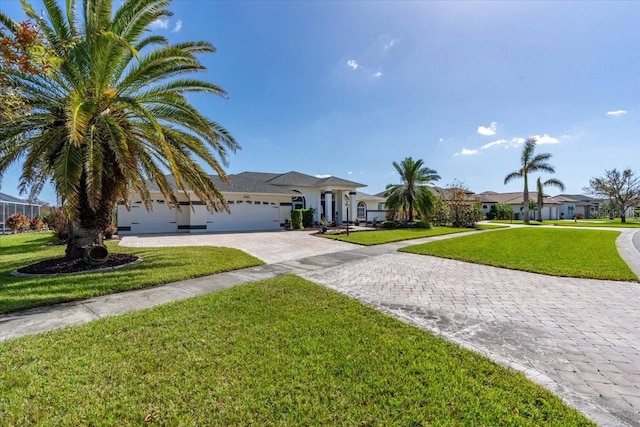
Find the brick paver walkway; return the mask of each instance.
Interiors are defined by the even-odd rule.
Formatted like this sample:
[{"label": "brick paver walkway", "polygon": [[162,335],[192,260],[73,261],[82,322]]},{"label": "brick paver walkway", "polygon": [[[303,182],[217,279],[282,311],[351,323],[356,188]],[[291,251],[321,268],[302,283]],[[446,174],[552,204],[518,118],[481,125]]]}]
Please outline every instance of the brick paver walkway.
[{"label": "brick paver walkway", "polygon": [[627,425],[640,426],[640,285],[632,283],[552,277],[405,253],[391,253],[319,271],[304,273],[303,277],[354,297],[381,310],[473,349],[524,372],[532,379],[550,389],[602,425]]}]

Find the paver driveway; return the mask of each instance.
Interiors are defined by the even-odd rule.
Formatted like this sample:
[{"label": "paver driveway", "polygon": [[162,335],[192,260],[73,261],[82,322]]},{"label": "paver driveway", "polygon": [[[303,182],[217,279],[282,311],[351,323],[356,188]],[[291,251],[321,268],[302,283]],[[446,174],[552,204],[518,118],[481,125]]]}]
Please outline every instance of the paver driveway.
[{"label": "paver driveway", "polygon": [[640,285],[631,283],[552,277],[405,253],[391,253],[301,275],[306,278],[349,295],[391,314],[491,357],[495,360],[523,371],[532,379],[552,390],[602,425],[640,425]]},{"label": "paver driveway", "polygon": [[197,246],[210,246],[231,247],[239,249],[256,257],[268,264],[325,254],[345,251],[359,247],[353,244],[315,237],[308,231],[295,231],[287,232],[276,231],[272,232],[232,233],[208,234],[182,234],[126,236],[120,241],[120,246],[141,247]]}]

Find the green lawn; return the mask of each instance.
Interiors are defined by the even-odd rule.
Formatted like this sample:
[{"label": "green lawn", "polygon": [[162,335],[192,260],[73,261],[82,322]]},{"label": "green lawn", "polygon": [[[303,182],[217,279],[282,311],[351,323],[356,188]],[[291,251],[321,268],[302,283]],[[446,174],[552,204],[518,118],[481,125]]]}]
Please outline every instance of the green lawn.
[{"label": "green lawn", "polygon": [[[567,220],[547,220],[540,222],[533,220],[530,221],[530,225],[551,225],[573,227],[602,227],[625,228],[640,228],[640,220],[633,218],[627,218],[627,223],[622,223],[619,218],[614,220],[602,219],[578,220],[579,221]],[[491,223],[502,224],[524,224],[523,220],[492,220]]]},{"label": "green lawn", "polygon": [[348,236],[345,234],[333,235],[321,234],[317,235],[330,239],[336,240],[368,246],[406,240],[464,232],[473,231],[472,229],[464,228],[442,227],[434,227],[430,229],[418,228],[397,229],[389,230],[363,231],[351,232]]},{"label": "green lawn", "polygon": [[14,235],[4,235],[0,237],[0,313],[74,300],[140,288],[201,276],[259,265],[263,262],[237,249],[212,247],[131,248],[119,247],[115,241],[106,242],[111,252],[130,253],[143,257],[143,262],[131,267],[99,273],[33,278],[17,277],[11,276],[10,272],[26,265],[50,258],[60,257],[64,255],[65,246],[44,246],[52,241],[51,233],[25,233]]},{"label": "green lawn", "polygon": [[587,426],[594,425],[577,412],[562,404],[561,400],[516,372],[498,366],[487,359],[382,314],[347,297],[291,275],[237,287],[233,289],[41,335],[0,343],[0,415],[3,425],[172,425],[189,426],[216,425],[320,425],[324,426],[367,425],[394,426],[439,425]]},{"label": "green lawn", "polygon": [[517,228],[488,233],[483,233],[403,248],[402,251],[426,255],[430,255],[507,268],[560,276],[630,281],[638,281],[637,277],[620,257],[615,246],[615,241],[620,232],[613,231],[589,230],[554,228],[536,228]]}]

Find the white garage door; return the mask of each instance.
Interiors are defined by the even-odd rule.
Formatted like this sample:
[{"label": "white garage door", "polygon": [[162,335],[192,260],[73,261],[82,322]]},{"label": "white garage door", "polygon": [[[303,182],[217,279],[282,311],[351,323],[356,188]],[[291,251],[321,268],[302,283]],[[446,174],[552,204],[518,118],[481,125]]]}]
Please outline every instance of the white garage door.
[{"label": "white garage door", "polygon": [[[177,209],[168,207],[165,203],[159,203],[154,201],[152,206],[153,210],[148,213],[143,205],[134,205],[131,210],[129,219],[129,223],[131,227],[130,233],[134,234],[143,233],[164,233],[177,232]],[[119,219],[119,223],[126,224],[126,222]]]},{"label": "white garage door", "polygon": [[219,213],[209,214],[207,221],[207,231],[246,231],[269,230],[276,230],[280,228],[279,217],[279,205],[274,202],[258,201],[239,201],[228,201],[231,213]]}]

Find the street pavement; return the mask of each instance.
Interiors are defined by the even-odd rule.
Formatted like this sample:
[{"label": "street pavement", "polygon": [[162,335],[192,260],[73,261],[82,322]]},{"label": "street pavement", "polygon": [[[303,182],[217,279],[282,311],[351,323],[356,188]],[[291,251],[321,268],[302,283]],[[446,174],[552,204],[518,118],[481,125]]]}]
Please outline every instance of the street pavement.
[{"label": "street pavement", "polygon": [[[371,247],[363,247],[318,238],[303,232],[195,236],[208,245],[238,247],[270,263],[262,266],[77,302],[0,315],[0,341],[75,324],[224,289],[244,283],[285,274],[295,274],[358,299],[368,305],[489,357],[499,363],[524,373],[527,377],[555,393],[602,426],[640,426],[640,285],[636,283],[554,277],[491,267],[432,257],[396,252],[398,248],[428,241],[460,237],[455,235],[401,242]],[[640,275],[640,230],[622,229],[617,245],[622,257]],[[138,246],[183,244],[194,236],[174,236],[126,237],[121,244]]]}]

